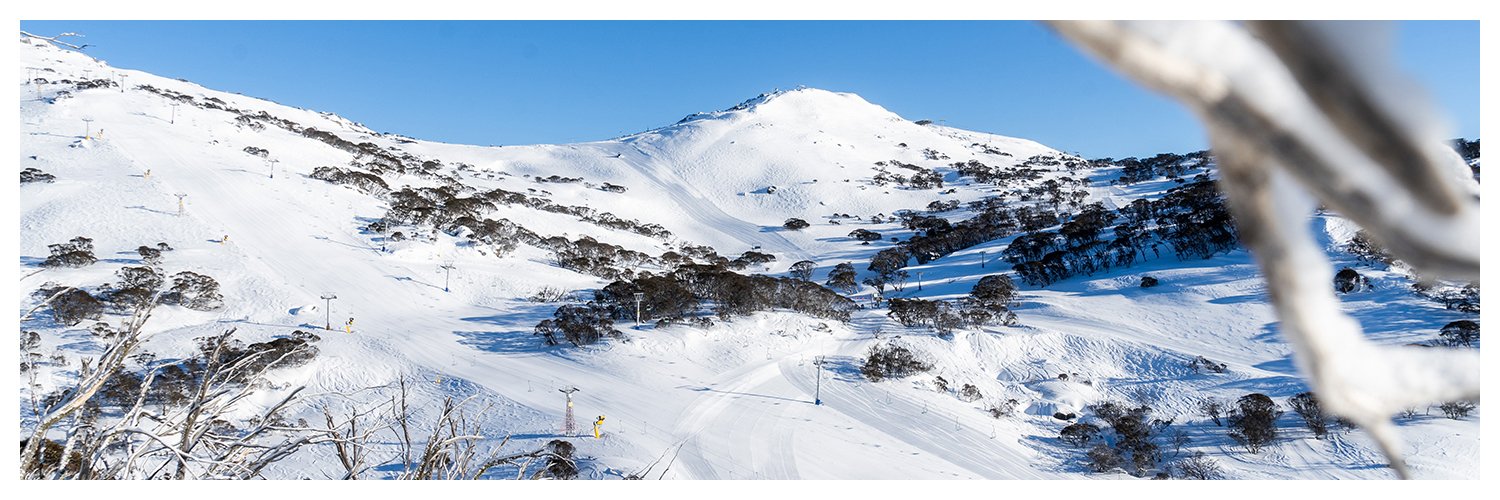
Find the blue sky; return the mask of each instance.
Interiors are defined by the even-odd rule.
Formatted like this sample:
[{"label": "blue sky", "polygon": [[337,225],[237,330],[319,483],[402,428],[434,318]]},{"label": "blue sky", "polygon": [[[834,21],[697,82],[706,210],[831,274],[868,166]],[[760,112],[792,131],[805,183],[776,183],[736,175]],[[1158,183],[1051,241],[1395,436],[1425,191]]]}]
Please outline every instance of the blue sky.
[{"label": "blue sky", "polygon": [[[871,21],[867,22],[648,22],[230,22],[22,21],[21,28],[44,36],[72,30],[86,35],[87,52],[115,66],[146,71],[295,106],[337,113],[380,131],[439,141],[473,144],[559,143],[598,140],[669,124],[690,113],[726,108],[765,91],[801,85],[856,93],[909,119],[945,120],[950,126],[1027,138],[1088,157],[1137,156],[1205,148],[1204,134],[1184,109],[1121,79],[1063,43],[1040,24],[1014,21],[954,22]],[[1403,66],[1428,87],[1453,120],[1458,136],[1477,138],[1479,127],[1479,22],[1405,22],[1398,25],[1398,44]]]}]

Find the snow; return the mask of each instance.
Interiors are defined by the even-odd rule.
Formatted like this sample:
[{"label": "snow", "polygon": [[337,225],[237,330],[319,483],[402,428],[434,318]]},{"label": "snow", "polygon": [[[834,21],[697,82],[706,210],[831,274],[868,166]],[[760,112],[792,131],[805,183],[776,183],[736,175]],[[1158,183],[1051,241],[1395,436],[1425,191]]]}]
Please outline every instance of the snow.
[{"label": "snow", "polygon": [[[525,246],[502,258],[449,236],[387,243],[361,228],[385,212],[385,201],[306,176],[318,166],[346,166],[354,155],[270,125],[261,131],[237,127],[230,112],[181,105],[173,125],[167,98],[135,88],[147,84],[275,117],[443,162],[445,171],[466,162],[465,184],[535,194],[666,227],[675,235],[669,242],[520,206],[502,207],[495,213],[546,236],[585,235],[657,256],[681,243],[707,244],[729,257],[757,247],[778,257],[764,272],[780,273],[802,258],[817,262],[816,280],[839,262],[863,263],[890,241],[859,245],[845,235],[857,227],[908,238],[895,223],[869,224],[867,218],[950,198],[968,202],[993,193],[990,186],[960,182],[946,164],[976,159],[992,166],[1013,166],[1036,154],[1063,155],[1035,142],[908,121],[853,94],[804,88],[764,95],[728,110],[694,115],[670,126],[611,140],[577,144],[486,147],[438,143],[378,134],[342,117],[279,105],[142,72],[107,67],[78,53],[30,43],[21,46],[21,67],[49,68],[48,80],[123,72],[131,87],[82,90],[57,99],[58,84],[22,86],[20,168],[35,167],[57,176],[56,183],[21,185],[20,309],[36,305],[31,292],[49,281],[88,288],[113,281],[115,270],[138,263],[134,248],[166,241],[165,269],[206,274],[221,282],[226,307],[206,313],[166,306],[151,318],[147,349],[165,358],[191,354],[195,339],[234,327],[247,343],[307,330],[322,336],[315,362],[274,373],[278,384],[306,386],[315,399],[361,407],[390,396],[378,389],[404,377],[416,385],[414,398],[428,408],[445,395],[480,395],[498,408],[481,416],[497,442],[508,434],[514,449],[532,448],[557,436],[563,408],[559,388],[575,385],[579,424],[605,414],[604,439],[575,439],[588,477],[608,478],[643,469],[664,454],[677,456],[665,479],[1084,478],[1077,451],[1055,439],[1065,422],[1052,417],[1101,401],[1144,397],[1194,437],[1186,449],[1207,452],[1238,478],[1388,478],[1373,444],[1357,432],[1320,440],[1296,434],[1257,456],[1245,453],[1194,409],[1196,398],[1264,392],[1280,400],[1303,390],[1250,256],[1242,250],[1197,262],[1165,257],[1132,267],[1023,290],[1017,326],[958,332],[951,340],[896,325],[879,310],[861,310],[848,325],[782,312],[764,312],[703,328],[620,325],[627,338],[584,348],[541,347],[531,328],[558,306],[524,300],[546,285],[586,294],[607,282],[553,266],[548,252]],[[1368,270],[1380,287],[1341,304],[1374,340],[1395,345],[1430,339],[1441,325],[1463,316],[1401,292],[1404,275]],[[1477,478],[1478,418],[1455,421],[1427,416],[1400,423],[1418,478]],[[1004,238],[908,269],[925,283],[894,295],[953,299],[999,267]],[[857,372],[870,346],[895,340],[913,348],[936,369],[911,378],[870,383]],[[873,185],[874,163],[893,159],[938,169],[953,194]],[[81,235],[93,238],[99,263],[79,269],[38,269],[49,245]],[[88,353],[87,323],[64,329],[41,313],[21,327],[45,333],[45,352]],[[1172,187],[1168,181],[1109,187],[1107,168],[1091,172],[1090,198],[1118,206]],[[274,478],[323,477],[336,472],[328,450],[310,450],[269,471]],[[1351,223],[1336,215],[1323,215],[1325,247],[1352,236]],[[1189,373],[1184,363],[1199,355],[1230,365],[1227,375]],[[1013,417],[991,418],[986,408],[1009,398],[1020,403]],[[965,403],[952,393],[965,382],[979,387],[985,398]],[[272,179],[265,159],[244,153],[246,146],[265,148],[279,163]],[[336,325],[355,317],[354,333],[321,330],[326,314]],[[386,176],[392,187],[432,184],[415,176]],[[780,229],[791,216],[814,223],[803,232]],[[82,116],[94,118],[95,138],[79,138]],[[532,182],[550,175],[584,178],[569,184]],[[457,265],[446,293],[440,262]],[[826,218],[838,212],[865,218],[832,225]],[[1143,273],[1162,279],[1159,288],[1139,289]],[[606,182],[629,188],[624,194],[592,189]],[[936,149],[952,159],[926,160],[921,150]],[[946,394],[932,389],[938,375],[952,386]],[[177,215],[177,193],[187,193],[185,215]],[[976,143],[1007,152],[1009,157],[983,153]],[[325,312],[323,293],[339,295]],[[819,376],[815,356],[828,359]],[[1289,414],[1282,427],[1300,429]],[[868,305],[868,288],[854,296]],[[980,251],[993,262],[980,269]]]}]

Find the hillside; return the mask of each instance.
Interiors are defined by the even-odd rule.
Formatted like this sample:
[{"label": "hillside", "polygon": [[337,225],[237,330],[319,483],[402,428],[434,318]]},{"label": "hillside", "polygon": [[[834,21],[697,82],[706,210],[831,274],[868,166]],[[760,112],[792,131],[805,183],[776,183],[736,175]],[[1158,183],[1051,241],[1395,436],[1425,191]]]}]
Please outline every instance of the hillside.
[{"label": "hillside", "polygon": [[[438,143],[376,132],[351,120],[103,64],[82,54],[23,39],[20,66],[36,76],[20,90],[21,166],[54,178],[20,185],[20,315],[48,298],[37,290],[66,285],[103,298],[118,290],[121,270],[149,264],[137,248],[165,243],[158,267],[166,283],[183,270],[213,278],[222,296],[222,307],[158,306],[144,329],[150,357],[130,361],[127,372],[199,355],[199,339],[232,329],[245,345],[315,333],[316,356],[296,366],[269,371],[269,383],[235,415],[247,418],[297,387],[306,387],[286,418],[323,421],[323,409],[350,414],[389,403],[404,380],[415,422],[431,421],[444,398],[474,398],[472,418],[488,448],[524,452],[563,437],[575,446],[581,478],[613,479],[652,469],[651,479],[1131,478],[1087,471],[1082,450],[1059,441],[1058,433],[1073,422],[1100,420],[1085,407],[1110,400],[1149,405],[1161,426],[1161,466],[1199,451],[1218,461],[1229,478],[1389,478],[1381,457],[1364,435],[1342,428],[1315,440],[1290,409],[1277,421],[1283,436],[1259,453],[1248,453],[1198,410],[1199,400],[1263,393],[1281,402],[1303,390],[1250,256],[1196,216],[1197,190],[1211,191],[1212,163],[1190,154],[1161,172],[1122,161],[1088,161],[1030,141],[909,121],[852,94],[810,89],[779,91],[635,135],[590,143],[488,147]],[[846,261],[858,272],[854,286],[817,313],[776,302],[807,291],[780,280],[766,301],[730,311],[726,300],[697,300],[683,321],[613,321],[620,334],[594,343],[545,345],[537,327],[564,306],[583,306],[616,281],[671,275],[685,264],[784,278],[804,259],[816,284]],[[1331,212],[1313,219],[1339,266],[1356,267],[1374,286],[1346,297],[1345,306],[1382,343],[1429,342],[1450,321],[1478,318],[1411,292],[1410,276],[1399,267],[1364,264],[1344,250],[1356,229]],[[103,338],[90,331],[96,322],[118,324],[125,312],[108,308],[101,316],[68,325],[54,312],[34,314],[20,326],[41,336],[20,394],[23,440],[35,421],[30,397],[49,393],[73,380],[77,359],[98,355]],[[1479,414],[1457,421],[1423,408],[1400,422],[1415,475],[1425,478],[1478,478]],[[985,277],[1004,272],[1016,276],[1015,322],[986,321],[953,329],[903,325],[889,315],[893,298],[956,301]],[[1106,246],[1128,230],[1117,223],[1077,229],[1089,206],[1118,215],[1143,205],[1181,211],[1183,220],[1140,233],[1141,245]],[[307,447],[261,473],[268,478],[337,478],[345,474],[329,445]],[[873,345],[905,345],[932,369],[872,383],[860,370]],[[98,262],[79,267],[44,267],[52,245],[87,236]],[[598,414],[606,417],[603,439],[559,435],[566,387],[572,387],[583,435]],[[1070,235],[1027,258],[1011,248],[1015,240],[1046,230]],[[910,250],[886,273],[869,269],[872,257]],[[1226,365],[1223,374],[1190,368],[1198,356]],[[395,448],[375,448],[372,463],[394,460]],[[969,223],[1000,207],[1007,220]],[[1010,273],[1017,262],[1035,262],[1036,274]],[[367,470],[361,477],[392,477],[401,468]],[[1067,260],[1063,273],[1046,268],[1053,253]],[[859,229],[879,233],[864,244],[850,235]],[[515,467],[498,467],[488,477],[515,477]],[[1140,288],[1144,274],[1161,279],[1157,287]],[[783,227],[793,217],[809,223],[804,230]],[[665,317],[653,302],[648,319]]]}]

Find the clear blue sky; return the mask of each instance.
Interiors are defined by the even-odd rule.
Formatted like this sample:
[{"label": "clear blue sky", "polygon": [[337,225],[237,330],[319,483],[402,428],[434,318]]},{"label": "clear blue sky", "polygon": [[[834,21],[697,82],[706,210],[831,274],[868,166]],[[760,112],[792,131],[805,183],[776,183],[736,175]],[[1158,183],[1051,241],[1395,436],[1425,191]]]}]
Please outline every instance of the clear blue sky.
[{"label": "clear blue sky", "polygon": [[[21,22],[21,28],[44,36],[72,30],[86,35],[87,52],[117,67],[142,70],[295,106],[337,113],[380,131],[439,141],[474,144],[559,143],[598,140],[669,124],[690,113],[722,109],[766,91],[801,85],[856,93],[909,119],[946,120],[947,125],[1032,139],[1089,157],[1128,156],[1203,149],[1207,141],[1187,112],[1171,102],[1133,86],[1066,45],[1044,27],[1030,22],[310,22]],[[1479,22],[1401,22],[1398,41],[1403,65],[1429,87],[1454,121],[1458,135],[1475,138],[1479,129]]]}]

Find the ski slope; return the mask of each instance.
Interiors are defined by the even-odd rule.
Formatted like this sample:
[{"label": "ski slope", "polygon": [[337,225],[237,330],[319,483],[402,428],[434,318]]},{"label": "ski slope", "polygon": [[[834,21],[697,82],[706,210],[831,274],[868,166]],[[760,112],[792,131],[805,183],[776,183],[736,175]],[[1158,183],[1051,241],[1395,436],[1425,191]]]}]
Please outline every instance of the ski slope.
[{"label": "ski slope", "polygon": [[[165,270],[209,274],[221,283],[226,306],[209,314],[166,306],[151,319],[147,349],[167,359],[193,353],[194,339],[233,328],[247,344],[354,319],[353,332],[323,331],[316,361],[273,373],[284,387],[305,386],[315,402],[361,407],[389,397],[378,389],[404,378],[414,384],[414,398],[429,409],[444,397],[476,395],[493,405],[482,417],[494,443],[510,435],[509,448],[528,450],[559,436],[563,405],[557,390],[574,385],[581,426],[604,414],[604,438],[574,438],[587,478],[617,478],[655,465],[652,479],[1066,479],[1131,477],[1084,473],[1077,451],[1055,439],[1064,422],[1051,416],[1108,399],[1144,398],[1193,437],[1182,453],[1201,451],[1220,460],[1232,478],[1389,478],[1370,442],[1356,431],[1314,441],[1288,411],[1281,424],[1292,434],[1260,455],[1246,454],[1193,408],[1197,397],[1264,392],[1280,400],[1303,390],[1251,259],[1243,250],[1196,262],[1166,258],[1022,292],[1019,325],[958,332],[951,340],[894,324],[880,309],[863,309],[847,325],[784,312],[763,312],[706,327],[617,324],[627,336],[584,348],[543,347],[531,329],[558,306],[524,300],[546,285],[586,295],[608,282],[554,266],[550,253],[527,245],[501,258],[463,238],[439,233],[397,242],[363,229],[389,205],[377,197],[308,177],[319,166],[347,166],[355,155],[278,127],[245,128],[227,111],[172,103],[141,84],[206,99],[440,162],[475,190],[502,188],[664,226],[673,237],[654,238],[524,206],[502,206],[494,212],[544,236],[585,235],[655,256],[686,243],[711,246],[729,258],[756,247],[778,259],[754,272],[781,273],[798,260],[816,261],[815,280],[839,262],[854,262],[863,277],[870,255],[892,243],[858,244],[845,235],[857,227],[909,238],[897,224],[831,218],[834,214],[887,215],[940,200],[973,201],[992,194],[992,187],[963,181],[945,164],[974,159],[1002,167],[1056,151],[1030,141],[910,122],[852,94],[800,89],[763,95],[728,110],[698,114],[645,133],[583,144],[481,147],[414,140],[377,133],[349,120],[102,64],[78,53],[23,41],[20,62],[50,83],[22,84],[19,164],[54,174],[57,182],[20,186],[20,311],[38,302],[31,292],[51,282],[91,289],[138,260],[134,248],[166,241]],[[1445,322],[1467,317],[1405,293],[1400,274],[1367,270],[1381,285],[1345,303],[1373,337],[1396,344],[1430,339]],[[1454,422],[1434,413],[1402,423],[1414,472],[1424,478],[1477,478],[1479,417]],[[1004,238],[908,269],[921,280],[895,296],[954,299],[985,275],[999,270]],[[895,339],[928,357],[935,370],[911,378],[870,383],[858,373],[869,347]],[[945,190],[916,190],[871,184],[875,161],[923,164],[945,174]],[[40,314],[21,327],[46,333],[46,348],[75,356],[89,352],[87,322],[69,329]],[[40,268],[48,246],[81,235],[93,238],[99,263],[83,268]],[[328,449],[311,449],[267,472],[276,479],[337,477]],[[1089,197],[1117,207],[1167,188],[1152,182],[1127,188],[1095,183]],[[986,398],[968,403],[931,387],[935,377],[976,385]],[[85,76],[128,75],[129,86],[64,91]],[[1231,365],[1228,375],[1193,374],[1183,364],[1198,354]],[[1320,217],[1330,249],[1351,236],[1341,218]],[[1005,399],[1018,400],[1016,415],[994,419],[984,410]],[[387,174],[390,187],[432,185],[432,178]],[[780,224],[793,216],[814,223],[804,231],[785,231]],[[551,183],[530,180],[551,175],[581,177],[583,182]],[[1163,279],[1158,289],[1137,288],[1143,273]],[[53,369],[42,382],[54,388],[68,373]],[[628,188],[623,194],[591,188],[606,182]],[[443,261],[457,266],[444,291]],[[246,153],[247,146],[266,149],[266,158]],[[924,148],[950,157],[928,161]],[[868,305],[868,286],[853,297]],[[321,295],[337,294],[327,311]]]}]

